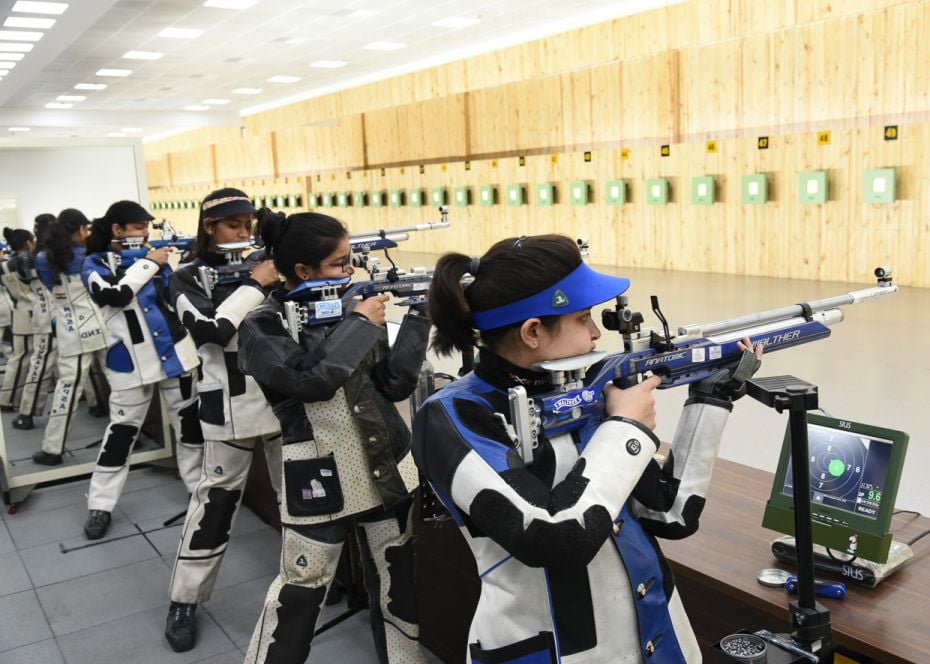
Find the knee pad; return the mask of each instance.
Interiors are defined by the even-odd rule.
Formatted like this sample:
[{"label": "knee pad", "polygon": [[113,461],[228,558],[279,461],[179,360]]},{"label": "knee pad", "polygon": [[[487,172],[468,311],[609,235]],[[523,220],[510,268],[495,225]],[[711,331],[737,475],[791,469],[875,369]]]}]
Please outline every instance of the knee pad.
[{"label": "knee pad", "polygon": [[295,532],[289,528],[285,528],[282,540],[282,562],[283,572],[287,583],[303,586],[327,587],[335,574],[344,542],[330,543],[316,541]]},{"label": "knee pad", "polygon": [[231,522],[237,508],[242,493],[239,489],[231,491],[226,489],[213,487],[208,491],[202,517],[190,541],[190,550],[212,550],[228,542],[230,536]]},{"label": "knee pad", "polygon": [[97,464],[101,466],[112,467],[121,467],[126,464],[130,449],[138,434],[139,427],[122,424],[112,424],[102,444],[102,449]]}]

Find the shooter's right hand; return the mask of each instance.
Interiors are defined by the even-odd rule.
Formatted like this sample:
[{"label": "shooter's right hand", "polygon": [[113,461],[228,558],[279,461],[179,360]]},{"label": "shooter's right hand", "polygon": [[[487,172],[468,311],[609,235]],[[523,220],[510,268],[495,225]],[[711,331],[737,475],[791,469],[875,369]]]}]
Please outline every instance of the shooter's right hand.
[{"label": "shooter's right hand", "polygon": [[656,419],[655,398],[653,392],[661,383],[661,377],[653,376],[636,385],[625,389],[618,388],[610,383],[604,390],[606,404],[605,408],[607,415],[612,417],[616,416],[637,421],[653,431],[656,426]]},{"label": "shooter's right hand", "polygon": [[161,266],[166,265],[171,251],[171,247],[161,247],[163,248],[153,249],[146,254],[145,258],[154,262]]}]

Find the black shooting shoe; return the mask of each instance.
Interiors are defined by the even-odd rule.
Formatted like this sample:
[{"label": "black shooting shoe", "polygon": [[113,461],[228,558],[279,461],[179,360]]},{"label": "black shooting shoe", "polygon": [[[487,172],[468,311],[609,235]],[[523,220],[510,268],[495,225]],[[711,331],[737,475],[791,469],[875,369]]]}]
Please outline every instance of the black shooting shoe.
[{"label": "black shooting shoe", "polygon": [[198,604],[187,604],[172,601],[169,610],[166,622],[165,636],[172,650],[176,652],[185,652],[191,650],[194,646],[196,638],[196,626],[194,618]]},{"label": "black shooting shoe", "polygon": [[12,422],[13,427],[20,430],[30,430],[35,428],[32,415],[19,414]]},{"label": "black shooting shoe", "polygon": [[87,539],[94,540],[99,539],[105,536],[108,530],[111,520],[111,513],[100,510],[90,510],[89,515],[84,527],[84,532]]},{"label": "black shooting shoe", "polygon": [[46,465],[50,466],[62,464],[62,454],[54,454],[48,453],[42,450],[39,450],[31,456],[34,463],[42,465]]}]

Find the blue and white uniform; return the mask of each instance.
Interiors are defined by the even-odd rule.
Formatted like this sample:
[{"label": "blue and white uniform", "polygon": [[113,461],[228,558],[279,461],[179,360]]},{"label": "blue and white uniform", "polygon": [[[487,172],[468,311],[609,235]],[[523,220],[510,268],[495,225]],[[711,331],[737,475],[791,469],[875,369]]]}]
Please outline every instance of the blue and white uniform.
[{"label": "blue and white uniform", "polygon": [[106,431],[88,495],[88,509],[112,512],[128,476],[128,458],[137,438],[157,385],[178,441],[177,452],[179,471],[189,491],[193,491],[200,476],[203,438],[198,417],[198,406],[194,370],[199,363],[195,346],[187,331],[177,319],[167,297],[167,289],[172,270],[145,258],[138,259],[125,269],[121,267],[112,272],[107,261],[107,251],[87,255],[82,266],[83,283],[100,310],[107,338],[105,372],[111,387],[110,406],[110,423]]},{"label": "blue and white uniform", "polygon": [[635,421],[616,418],[590,423],[578,432],[541,439],[528,466],[517,452],[499,415],[509,419],[507,388],[522,384],[530,395],[551,391],[547,374],[519,368],[485,349],[476,370],[433,395],[419,410],[413,426],[413,452],[419,467],[454,518],[473,553],[482,584],[479,602],[469,633],[468,660],[484,664],[510,662],[616,663],[621,662],[698,662],[702,658],[669,568],[654,537],[681,538],[696,531],[721,435],[732,405],[728,401],[690,400],[686,405],[667,460],[662,466],[654,458],[659,442],[651,431]]},{"label": "blue and white uniform", "polygon": [[[45,252],[40,252],[37,257],[37,270],[38,278],[50,294],[52,312],[55,319],[58,354],[58,378],[53,396],[51,410],[41,449],[49,454],[61,455],[66,440],[69,425],[81,393],[85,390],[95,358],[107,345],[100,313],[81,281],[81,271],[86,249],[77,243],[72,247],[73,257],[62,273],[56,274],[49,263]],[[95,391],[91,388],[87,393],[89,405],[96,405]]]}]

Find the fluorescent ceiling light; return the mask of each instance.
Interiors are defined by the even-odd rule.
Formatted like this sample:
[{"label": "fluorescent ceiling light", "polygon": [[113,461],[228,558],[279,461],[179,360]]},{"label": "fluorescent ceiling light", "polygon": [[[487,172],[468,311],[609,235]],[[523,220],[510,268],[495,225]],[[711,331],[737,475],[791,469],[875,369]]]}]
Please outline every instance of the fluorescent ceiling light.
[{"label": "fluorescent ceiling light", "polygon": [[365,45],[361,48],[368,50],[383,51],[391,51],[404,48],[406,45],[402,43],[382,41],[377,41]]},{"label": "fluorescent ceiling light", "polygon": [[20,53],[4,53],[0,52],[0,60],[7,61],[18,61],[23,60],[24,54]]},{"label": "fluorescent ceiling light", "polygon": [[19,0],[12,6],[12,11],[16,12],[55,15],[60,15],[64,13],[69,5],[68,3],[54,2],[44,2]]},{"label": "fluorescent ceiling light", "polygon": [[9,126],[8,131],[16,133],[20,133],[32,131],[30,127],[26,127],[14,126],[15,127],[10,127]]},{"label": "fluorescent ceiling light", "polygon": [[184,111],[205,111],[210,109],[210,107],[205,105],[189,105],[184,107]]},{"label": "fluorescent ceiling light", "polygon": [[478,23],[481,20],[477,18],[453,17],[448,18],[433,22],[431,25],[435,27],[441,27],[458,29],[472,26]]},{"label": "fluorescent ceiling light", "polygon": [[158,33],[158,37],[185,39],[191,39],[201,36],[205,31],[201,29],[189,28],[172,28],[167,28]]},{"label": "fluorescent ceiling light", "polygon": [[106,89],[107,85],[100,83],[81,83],[74,86],[74,89],[81,90],[101,90]]},{"label": "fluorescent ceiling light", "polygon": [[72,104],[68,103],[49,102],[45,104],[45,108],[50,109],[68,109],[72,108]]},{"label": "fluorescent ceiling light", "polygon": [[126,69],[114,69],[104,68],[106,69],[101,69],[96,72],[96,76],[109,77],[126,77],[132,74],[132,70]]},{"label": "fluorescent ceiling light", "polygon": [[39,29],[50,29],[55,23],[57,19],[26,17],[20,17],[12,16],[6,18],[2,27],[16,28]]},{"label": "fluorescent ceiling light", "polygon": [[279,83],[284,84],[297,82],[301,80],[301,78],[297,76],[282,75],[278,75],[267,79],[268,82],[275,83]]},{"label": "fluorescent ceiling light", "polygon": [[319,60],[310,64],[311,67],[319,68],[332,69],[340,68],[348,64],[347,62],[339,60]]},{"label": "fluorescent ceiling light", "polygon": [[304,37],[294,37],[287,39],[284,43],[289,45],[293,45],[302,44],[308,42],[310,38]]},{"label": "fluorescent ceiling light", "polygon": [[355,19],[365,19],[377,16],[379,12],[371,10],[356,10],[346,15],[346,18]]},{"label": "fluorescent ceiling light", "polygon": [[256,88],[237,88],[232,91],[233,94],[238,94],[247,95],[258,94],[262,92],[262,89]]},{"label": "fluorescent ceiling light", "polygon": [[56,98],[57,101],[66,102],[78,102],[86,100],[86,96],[76,95],[61,95]]},{"label": "fluorescent ceiling light", "polygon": [[23,53],[32,51],[34,47],[34,44],[28,43],[0,42],[0,52],[21,52]]},{"label": "fluorescent ceiling light", "polygon": [[208,7],[226,9],[246,9],[255,4],[258,0],[206,0],[203,4],[203,6]]},{"label": "fluorescent ceiling light", "polygon": [[117,138],[126,137],[126,134],[122,132],[111,132],[107,133],[108,137],[112,137]]},{"label": "fluorescent ceiling light", "polygon": [[17,63],[13,62],[0,61],[0,69],[11,69],[15,67]]},{"label": "fluorescent ceiling light", "polygon": [[212,99],[206,99],[201,103],[209,105],[223,105],[228,104],[230,100],[226,99],[216,98],[217,99],[210,98]]},{"label": "fluorescent ceiling light", "polygon": [[122,128],[122,132],[129,133],[136,133],[141,131],[141,128],[133,127],[129,127],[125,128]]},{"label": "fluorescent ceiling light", "polygon": [[35,42],[40,40],[44,35],[44,33],[40,32],[14,31],[6,30],[0,30],[0,40]]},{"label": "fluorescent ceiling light", "polygon": [[162,58],[164,54],[160,52],[144,51],[138,51],[133,50],[126,52],[123,56],[124,59],[137,60],[158,60]]}]

